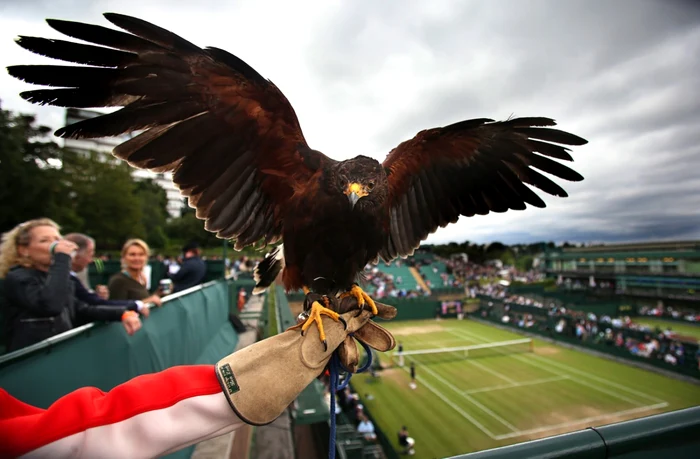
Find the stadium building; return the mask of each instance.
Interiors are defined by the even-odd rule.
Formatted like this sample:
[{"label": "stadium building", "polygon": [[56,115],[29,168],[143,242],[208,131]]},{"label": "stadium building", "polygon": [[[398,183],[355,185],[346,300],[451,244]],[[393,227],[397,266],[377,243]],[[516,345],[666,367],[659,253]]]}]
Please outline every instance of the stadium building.
[{"label": "stadium building", "polygon": [[672,300],[684,302],[700,300],[700,241],[675,241],[605,245],[587,247],[569,248],[546,252],[544,256],[545,269],[548,277],[553,277],[566,284],[570,285],[608,290],[620,295],[642,298]]}]

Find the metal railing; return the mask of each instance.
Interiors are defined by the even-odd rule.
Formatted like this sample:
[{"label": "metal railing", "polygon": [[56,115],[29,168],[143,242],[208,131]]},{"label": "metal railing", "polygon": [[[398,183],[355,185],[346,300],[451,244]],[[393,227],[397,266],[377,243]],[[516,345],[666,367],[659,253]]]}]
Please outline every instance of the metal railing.
[{"label": "metal railing", "polygon": [[[57,344],[83,334],[87,332],[91,329],[102,324],[101,322],[92,322],[53,336],[52,336],[34,344],[0,356],[0,367],[8,363],[43,350],[47,350]],[[162,307],[168,302],[191,293],[198,291],[223,280],[229,279],[223,279],[214,280],[180,291],[172,294],[166,295],[161,298]],[[151,308],[156,306],[152,303],[146,303],[145,306]]]},{"label": "metal railing", "polygon": [[560,458],[577,459],[645,459],[671,457],[675,459],[696,458],[700,449],[700,406],[689,408],[599,427],[592,427],[574,432],[488,450],[453,457],[449,459],[530,459],[541,458],[556,459]]}]

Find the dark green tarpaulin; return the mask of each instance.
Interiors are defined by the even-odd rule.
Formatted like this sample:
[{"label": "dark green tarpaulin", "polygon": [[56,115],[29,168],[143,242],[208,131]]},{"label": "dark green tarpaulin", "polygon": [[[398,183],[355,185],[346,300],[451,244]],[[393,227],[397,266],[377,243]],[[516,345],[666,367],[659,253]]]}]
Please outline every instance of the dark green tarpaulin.
[{"label": "dark green tarpaulin", "polygon": [[[32,405],[45,408],[62,396],[81,387],[92,386],[106,391],[138,375],[160,371],[172,366],[187,364],[212,364],[235,349],[238,337],[229,320],[229,288],[226,281],[219,281],[167,302],[160,308],[152,308],[150,317],[143,320],[143,328],[133,336],[128,336],[120,323],[101,324],[71,338],[54,344],[47,348],[4,362],[0,368],[0,386],[19,399]],[[191,453],[192,447],[180,452],[179,457],[188,457]]]}]

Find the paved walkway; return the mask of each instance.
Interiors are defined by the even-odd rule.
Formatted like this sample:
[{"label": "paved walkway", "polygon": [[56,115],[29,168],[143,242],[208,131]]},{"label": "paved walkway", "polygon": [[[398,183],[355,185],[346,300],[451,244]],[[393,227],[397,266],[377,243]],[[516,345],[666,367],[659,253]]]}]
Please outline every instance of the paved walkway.
[{"label": "paved walkway", "polygon": [[[252,427],[245,426],[235,431],[200,443],[196,446],[191,459],[226,459],[228,458],[243,459],[248,457]],[[243,320],[246,324],[252,326],[251,330],[246,331],[239,335],[239,340],[235,349],[237,351],[256,342],[257,334],[256,332],[257,320]],[[243,309],[244,312],[258,312],[263,308],[264,295],[252,296]]]}]

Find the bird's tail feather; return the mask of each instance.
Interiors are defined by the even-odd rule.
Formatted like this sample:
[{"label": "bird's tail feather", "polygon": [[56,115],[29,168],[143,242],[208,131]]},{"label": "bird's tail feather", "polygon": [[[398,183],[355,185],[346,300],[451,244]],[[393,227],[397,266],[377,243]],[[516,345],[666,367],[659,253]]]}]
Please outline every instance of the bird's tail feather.
[{"label": "bird's tail feather", "polygon": [[281,243],[279,246],[265,256],[265,258],[254,268],[254,279],[256,283],[252,293],[256,295],[260,294],[266,291],[269,286],[273,283],[284,266],[284,257],[283,246]]}]

